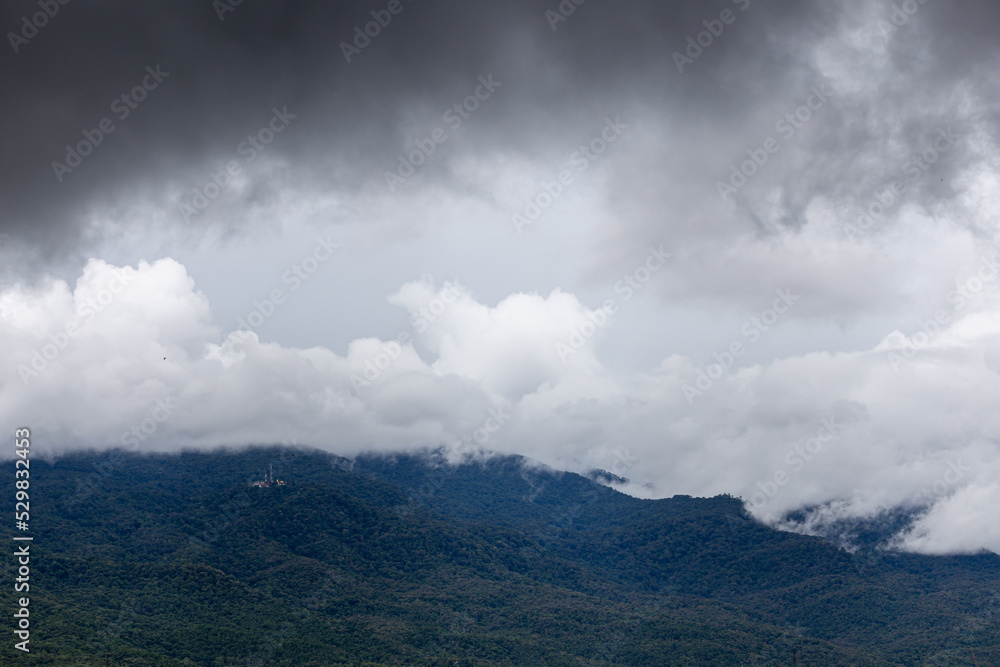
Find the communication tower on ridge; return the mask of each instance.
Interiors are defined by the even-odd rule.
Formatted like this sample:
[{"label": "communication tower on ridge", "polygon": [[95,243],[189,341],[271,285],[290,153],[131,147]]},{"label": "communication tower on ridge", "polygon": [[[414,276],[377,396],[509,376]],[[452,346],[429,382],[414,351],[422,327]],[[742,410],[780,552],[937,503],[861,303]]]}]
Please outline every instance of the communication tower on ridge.
[{"label": "communication tower on ridge", "polygon": [[265,470],[264,479],[252,482],[250,486],[259,487],[268,487],[272,485],[286,485],[286,482],[282,480],[276,480],[273,471],[273,464],[269,464],[267,469]]}]

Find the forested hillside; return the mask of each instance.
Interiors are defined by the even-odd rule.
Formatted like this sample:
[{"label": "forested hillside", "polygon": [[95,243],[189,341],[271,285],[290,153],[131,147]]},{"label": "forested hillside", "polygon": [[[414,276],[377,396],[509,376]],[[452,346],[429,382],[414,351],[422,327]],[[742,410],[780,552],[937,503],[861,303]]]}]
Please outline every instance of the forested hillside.
[{"label": "forested hillside", "polygon": [[[864,551],[853,555],[818,538],[773,531],[750,520],[734,497],[637,500],[579,475],[551,471],[508,456],[451,468],[432,455],[346,460],[317,452],[273,448],[183,455],[75,454],[51,463],[32,461],[32,664],[48,665],[452,665],[782,665],[864,665],[973,665],[1000,664],[1000,558],[992,554],[941,558]],[[251,488],[269,465],[286,484]],[[16,664],[11,650],[4,649],[3,664]],[[3,603],[14,606],[10,588]]]}]

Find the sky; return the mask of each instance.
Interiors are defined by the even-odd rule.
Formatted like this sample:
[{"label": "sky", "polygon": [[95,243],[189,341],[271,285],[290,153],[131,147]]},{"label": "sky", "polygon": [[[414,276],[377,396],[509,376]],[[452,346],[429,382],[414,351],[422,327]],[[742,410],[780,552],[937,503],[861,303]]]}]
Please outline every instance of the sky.
[{"label": "sky", "polygon": [[917,519],[892,539],[895,548],[924,553],[1000,552],[1000,413],[1000,66],[1000,6],[987,0],[704,1],[510,0],[499,2],[394,0],[348,3],[243,0],[11,1],[0,6],[0,118],[0,423],[32,429],[36,455],[116,447],[138,452],[286,443],[344,454],[445,449],[458,460],[477,450],[523,455],[562,470],[612,470],[622,491],[642,497],[738,495],[761,522],[806,533],[904,508]]}]

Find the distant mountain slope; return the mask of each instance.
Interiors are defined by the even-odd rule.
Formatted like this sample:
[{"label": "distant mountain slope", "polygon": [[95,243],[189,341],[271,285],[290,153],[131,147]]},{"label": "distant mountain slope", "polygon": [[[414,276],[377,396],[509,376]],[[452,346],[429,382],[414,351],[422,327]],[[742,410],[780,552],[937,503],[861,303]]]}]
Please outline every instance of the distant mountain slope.
[{"label": "distant mountain slope", "polygon": [[[448,467],[435,455],[343,459],[312,451],[271,448],[176,455],[74,454],[51,464],[32,462],[33,545],[33,664],[103,664],[106,652],[116,665],[688,665],[791,664],[793,650],[800,665],[971,665],[970,646],[982,665],[1000,664],[1000,558],[993,556],[938,558],[904,555],[876,558],[853,556],[820,539],[775,531],[749,520],[734,497],[638,500],[580,476],[541,468],[514,456]],[[251,488],[269,462],[286,486]]]}]

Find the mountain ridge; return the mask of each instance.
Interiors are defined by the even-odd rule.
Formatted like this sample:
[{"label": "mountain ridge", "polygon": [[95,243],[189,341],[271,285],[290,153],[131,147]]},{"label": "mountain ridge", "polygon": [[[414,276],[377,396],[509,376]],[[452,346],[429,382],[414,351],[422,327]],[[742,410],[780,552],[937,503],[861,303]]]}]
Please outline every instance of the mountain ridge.
[{"label": "mountain ridge", "polygon": [[[107,644],[122,664],[238,664],[265,650],[268,664],[491,664],[782,664],[794,647],[802,664],[909,664],[941,655],[965,665],[957,651],[968,643],[983,662],[1000,657],[996,628],[1000,558],[994,556],[934,557],[900,554],[869,563],[821,538],[776,531],[753,520],[734,496],[639,500],[579,475],[526,464],[524,458],[500,456],[449,466],[433,455],[362,455],[351,460],[312,450],[275,447],[149,455],[82,452],[33,465],[33,488],[43,500],[36,510],[40,605],[37,613],[65,633],[38,640],[40,665],[87,658],[70,652],[69,645],[86,645],[98,631],[90,617],[111,619],[141,607],[154,622],[139,614]],[[250,487],[269,463],[288,486]],[[294,609],[295,631],[273,620]],[[100,484],[87,484],[96,470]]]}]

